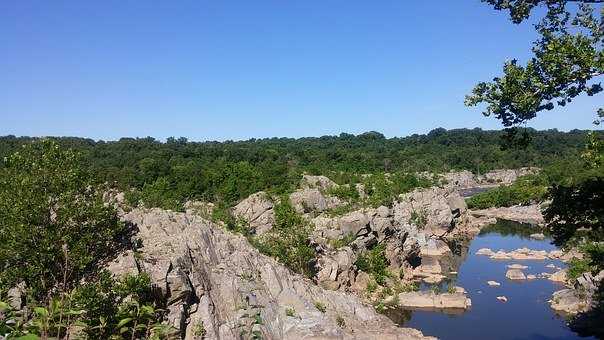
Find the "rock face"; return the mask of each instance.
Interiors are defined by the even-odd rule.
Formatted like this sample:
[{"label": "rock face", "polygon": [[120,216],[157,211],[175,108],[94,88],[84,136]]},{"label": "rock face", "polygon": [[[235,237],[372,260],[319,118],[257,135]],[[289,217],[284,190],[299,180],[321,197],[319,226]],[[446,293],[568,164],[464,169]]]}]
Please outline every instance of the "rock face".
[{"label": "rock face", "polygon": [[507,207],[491,208],[480,210],[472,210],[471,214],[476,217],[491,218],[501,219],[536,225],[544,225],[544,219],[539,205],[532,205],[528,206],[517,206]]},{"label": "rock face", "polygon": [[[465,202],[457,191],[434,187],[427,189],[419,189],[404,195],[400,198],[399,202],[395,202],[393,209],[395,220],[415,224],[421,229],[428,229],[436,231],[444,229],[445,231],[452,227],[453,220],[458,217],[468,209]],[[418,215],[424,221],[424,225],[418,225]]]},{"label": "rock face", "polygon": [[[117,275],[129,272],[146,271],[154,284],[161,289],[168,302],[168,322],[180,331],[181,337],[185,339],[195,339],[194,329],[203,324],[207,339],[232,339],[247,338],[256,333],[266,339],[298,339],[302,338],[325,339],[423,339],[422,333],[414,330],[396,327],[389,319],[376,313],[371,307],[363,304],[356,298],[340,292],[324,290],[303,277],[292,273],[274,260],[258,253],[244,237],[232,234],[194,214],[178,213],[156,209],[147,210],[135,209],[122,217],[124,221],[139,231],[136,237],[143,241],[136,257],[130,252],[122,254],[108,268]],[[324,313],[317,308],[320,303],[326,307]],[[294,311],[294,316],[288,316],[286,310]]]},{"label": "rock face", "polygon": [[265,192],[259,192],[250,196],[242,201],[234,207],[233,212],[234,216],[244,219],[248,222],[251,232],[258,234],[262,234],[271,229],[275,221],[275,218],[273,209],[274,205]]}]

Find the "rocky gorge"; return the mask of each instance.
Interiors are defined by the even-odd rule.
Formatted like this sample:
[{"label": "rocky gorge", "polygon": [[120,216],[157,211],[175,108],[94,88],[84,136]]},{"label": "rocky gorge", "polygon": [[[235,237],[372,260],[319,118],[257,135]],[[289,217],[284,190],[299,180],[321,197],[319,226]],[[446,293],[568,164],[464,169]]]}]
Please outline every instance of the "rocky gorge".
[{"label": "rocky gorge", "polygon": [[[303,176],[299,189],[287,196],[292,206],[313,228],[309,239],[317,254],[312,278],[294,273],[274,259],[261,253],[242,235],[228,231],[222,223],[209,218],[213,205],[201,202],[188,202],[186,212],[139,208],[121,210],[121,219],[136,231],[134,237],[141,246],[122,253],[106,267],[115,275],[146,272],[167,302],[168,314],[167,321],[183,339],[235,339],[239,338],[294,339],[302,338],[325,339],[345,338],[358,339],[424,339],[430,337],[417,330],[401,327],[384,315],[392,309],[462,311],[472,308],[471,295],[462,287],[444,284],[454,281],[461,264],[468,255],[470,241],[485,227],[501,219],[538,224],[544,221],[537,206],[503,208],[487,211],[469,211],[461,193],[464,189],[510,184],[518,177],[535,169],[498,170],[478,177],[468,172],[447,173],[439,186],[418,189],[400,196],[389,206],[362,206],[332,194],[340,185],[323,176]],[[245,225],[250,234],[260,236],[271,232],[276,221],[275,208],[281,198],[260,191],[243,200],[232,209],[233,215]],[[555,250],[547,252],[524,249],[509,252],[480,249],[479,254],[488,256],[493,260],[568,260],[574,256]],[[553,294],[551,307],[571,314],[588,310],[590,295],[572,286]],[[379,248],[387,266],[382,278],[360,266],[359,259]],[[594,291],[602,278],[598,275],[578,282]],[[510,280],[528,279],[521,268],[509,268]],[[361,198],[367,188],[357,185],[355,189]],[[561,274],[547,275],[565,281]],[[116,203],[123,201],[118,195]]]}]

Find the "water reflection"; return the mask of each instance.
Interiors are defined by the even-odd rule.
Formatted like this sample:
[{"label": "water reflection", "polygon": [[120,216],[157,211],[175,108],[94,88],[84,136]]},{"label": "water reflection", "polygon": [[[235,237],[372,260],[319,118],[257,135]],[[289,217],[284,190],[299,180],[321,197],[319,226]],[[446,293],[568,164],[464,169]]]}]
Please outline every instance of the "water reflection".
[{"label": "water reflection", "polygon": [[[535,226],[500,220],[497,224],[484,228],[478,236],[468,243],[456,245],[455,255],[440,259],[444,274],[450,271],[458,274],[449,274],[444,282],[438,285],[439,291],[445,291],[455,285],[465,288],[472,301],[472,308],[464,313],[446,314],[442,312],[394,309],[389,309],[384,313],[398,324],[419,329],[425,334],[445,339],[575,339],[580,337],[568,328],[564,318],[556,315],[547,302],[554,291],[562,289],[561,285],[543,279],[515,282],[506,279],[507,264],[520,263],[527,266],[525,274],[535,274],[552,271],[547,265],[551,263],[558,267],[564,267],[565,263],[555,260],[531,261],[499,260],[495,261],[485,256],[476,256],[475,252],[481,248],[509,251],[524,247],[536,250],[550,251],[556,249],[549,239],[541,240],[530,239],[529,234],[543,232]],[[500,287],[490,287],[487,283],[490,279],[501,283]],[[504,303],[497,300],[497,296],[507,296],[508,302]],[[421,285],[422,290],[434,289],[433,285]]]}]

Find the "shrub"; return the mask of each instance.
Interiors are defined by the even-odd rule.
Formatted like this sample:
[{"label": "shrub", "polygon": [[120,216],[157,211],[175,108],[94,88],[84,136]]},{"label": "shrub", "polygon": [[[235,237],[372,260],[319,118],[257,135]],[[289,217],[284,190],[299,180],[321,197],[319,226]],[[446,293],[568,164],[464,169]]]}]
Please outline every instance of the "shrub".
[{"label": "shrub", "polygon": [[70,150],[61,149],[57,144],[49,140],[43,140],[26,145],[5,160],[4,168],[0,169],[0,290],[5,291],[23,281],[31,297],[42,302],[49,299],[48,292],[52,290],[69,291],[85,276],[95,271],[98,263],[121,247],[119,241],[125,230],[124,225],[119,222],[114,208],[103,203],[101,189],[94,185],[92,177],[82,167],[78,154]]},{"label": "shrub", "polygon": [[[78,326],[81,337],[97,339],[150,338],[163,339],[174,333],[174,329],[160,323],[165,314],[154,294],[148,276],[144,274],[135,276],[128,276],[119,281],[113,280],[108,272],[102,272],[96,282],[85,284],[68,293],[62,293],[54,297],[46,304],[41,305],[33,303],[29,305],[21,311],[13,311],[6,303],[0,303],[0,310],[5,317],[0,320],[0,329],[3,335],[10,337],[17,337],[27,335],[31,338],[64,338],[70,327]],[[34,313],[28,314],[28,310]]]},{"label": "shrub", "polygon": [[337,249],[342,247],[347,246],[352,243],[356,239],[356,235],[352,233],[350,233],[346,235],[339,239],[330,240],[330,243],[333,248]]},{"label": "shrub", "polygon": [[374,247],[369,251],[362,254],[358,257],[355,263],[358,269],[372,275],[376,282],[381,285],[385,284],[385,279],[390,276],[387,270],[389,263],[385,256],[385,246],[381,244]]},{"label": "shrub", "polygon": [[273,228],[267,233],[256,237],[250,238],[251,243],[255,246],[263,253],[273,257],[295,272],[303,274],[311,278],[314,273],[314,263],[316,256],[316,252],[310,243],[309,239],[311,228],[306,220],[296,212],[287,197],[283,197],[278,204],[274,206],[275,216],[275,222]]},{"label": "shrub", "polygon": [[326,311],[326,307],[322,302],[317,301],[314,303],[315,309],[316,307],[321,313],[325,313]]},{"label": "shrub", "polygon": [[467,204],[470,209],[484,209],[492,207],[507,207],[520,204],[524,205],[539,201],[543,199],[547,191],[548,183],[544,176],[538,175],[528,175],[520,178],[515,182],[508,186],[503,186],[481,193],[475,195],[466,200]]},{"label": "shrub", "polygon": [[420,229],[424,229],[428,222],[428,218],[427,213],[425,210],[418,210],[420,211],[413,210],[411,213],[410,222],[416,226]]},{"label": "shrub", "polygon": [[331,196],[334,196],[344,200],[353,202],[359,200],[359,193],[356,188],[354,184],[348,184],[346,185],[341,185],[334,187],[328,189],[326,193]]}]

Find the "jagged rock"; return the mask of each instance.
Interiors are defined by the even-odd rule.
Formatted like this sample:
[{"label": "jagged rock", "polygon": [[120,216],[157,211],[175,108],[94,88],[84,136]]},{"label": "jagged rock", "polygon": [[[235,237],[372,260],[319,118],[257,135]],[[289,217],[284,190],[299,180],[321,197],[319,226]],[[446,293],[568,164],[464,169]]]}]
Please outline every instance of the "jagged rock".
[{"label": "jagged rock", "polygon": [[446,293],[436,294],[432,292],[403,292],[398,295],[398,300],[401,307],[407,308],[430,309],[468,309],[471,305],[471,301],[464,293]]},{"label": "jagged rock", "polygon": [[369,218],[363,213],[359,211],[355,211],[347,214],[339,218],[339,228],[344,235],[358,235],[361,230],[365,228],[369,225]]},{"label": "jagged rock", "polygon": [[274,211],[273,209],[274,205],[272,201],[265,192],[259,192],[249,196],[234,207],[233,213],[236,217],[244,219],[248,224],[252,232],[258,234],[263,234],[271,229],[275,221]]},{"label": "jagged rock", "polygon": [[420,248],[420,254],[423,256],[442,256],[447,254],[451,254],[451,251],[448,245],[443,241],[438,239],[430,238],[425,246]]},{"label": "jagged rock", "polygon": [[545,222],[539,205],[531,205],[527,206],[517,206],[507,207],[491,208],[480,210],[473,210],[470,212],[473,216],[478,217],[494,218],[499,219],[508,220],[536,225],[543,225]]},{"label": "jagged rock", "polygon": [[[395,202],[393,209],[395,220],[407,223],[413,223],[411,219],[413,215],[419,215],[425,218],[426,225],[417,227],[428,228],[443,228],[448,229],[451,225],[455,217],[454,212],[459,214],[458,208],[458,204],[462,204],[465,208],[465,202],[461,203],[462,200],[457,191],[451,191],[446,189],[433,187],[426,189],[419,189],[401,196],[399,202]],[[449,205],[452,201],[453,206]]]},{"label": "jagged rock", "polygon": [[336,197],[325,197],[319,189],[302,189],[296,191],[290,195],[290,200],[293,206],[298,213],[320,212],[337,207],[342,202]]},{"label": "jagged rock", "polygon": [[566,282],[567,276],[567,271],[565,268],[554,273],[549,276],[549,280],[556,282]]},{"label": "jagged rock", "polygon": [[324,176],[303,175],[301,183],[301,187],[304,189],[320,189],[321,191],[325,191],[338,186],[337,184],[330,179]]},{"label": "jagged rock", "polygon": [[525,280],[526,278],[525,274],[520,270],[518,269],[509,269],[506,273],[506,277],[511,280]]},{"label": "jagged rock", "polygon": [[464,170],[465,171],[454,172],[450,172],[443,175],[444,181],[445,179],[447,187],[460,188],[458,189],[477,187],[478,183],[476,182],[476,178],[470,171]]},{"label": "jagged rock", "polygon": [[[154,285],[160,287],[168,302],[168,319],[170,324],[180,330],[185,339],[194,339],[195,326],[202,325],[206,331],[205,339],[236,339],[257,330],[264,338],[277,339],[320,338],[327,339],[355,338],[360,339],[423,339],[422,334],[415,330],[397,327],[387,318],[376,313],[371,306],[364,305],[357,298],[340,292],[324,290],[303,277],[293,273],[272,259],[257,252],[243,236],[234,235],[194,214],[178,213],[156,209],[147,210],[135,209],[123,216],[124,221],[138,229],[137,237],[143,241],[135,260],[125,260],[134,254],[128,253],[117,258],[112,268],[121,273],[143,271],[148,272]],[[325,313],[318,311],[314,306],[316,301],[326,306]],[[337,326],[336,317],[341,317],[348,327],[342,328]],[[287,308],[294,309],[297,317],[286,317]],[[260,324],[254,321],[255,315],[264,321]]]}]

